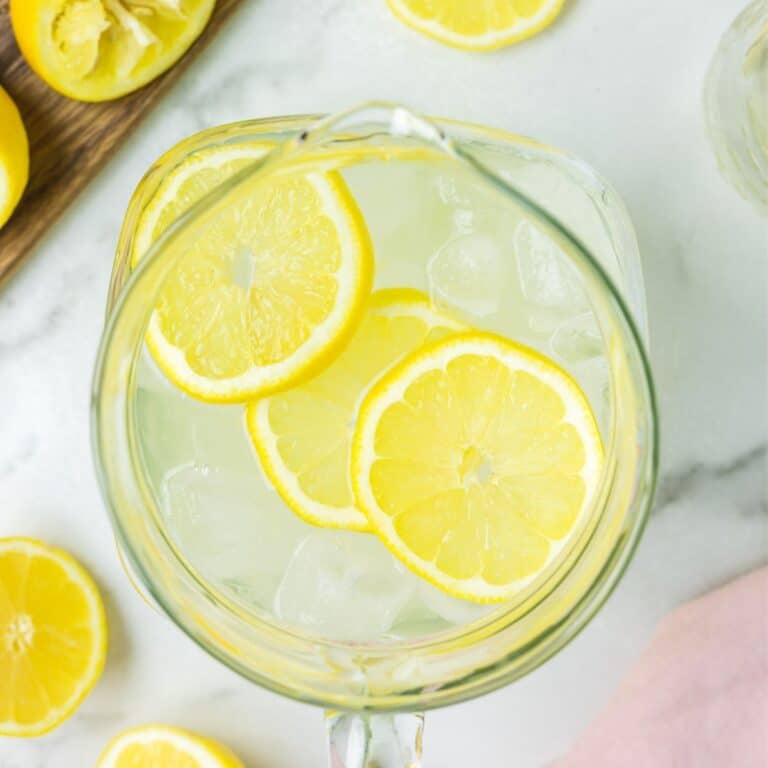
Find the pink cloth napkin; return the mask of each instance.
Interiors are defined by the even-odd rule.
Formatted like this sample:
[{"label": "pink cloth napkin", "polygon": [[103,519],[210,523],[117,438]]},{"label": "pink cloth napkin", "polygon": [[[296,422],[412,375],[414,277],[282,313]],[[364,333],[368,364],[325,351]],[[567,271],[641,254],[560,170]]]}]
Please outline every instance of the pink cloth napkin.
[{"label": "pink cloth napkin", "polygon": [[762,568],[675,610],[659,627],[650,644],[618,690],[606,710],[589,727],[566,758],[557,764],[558,768],[768,768],[768,568]]}]

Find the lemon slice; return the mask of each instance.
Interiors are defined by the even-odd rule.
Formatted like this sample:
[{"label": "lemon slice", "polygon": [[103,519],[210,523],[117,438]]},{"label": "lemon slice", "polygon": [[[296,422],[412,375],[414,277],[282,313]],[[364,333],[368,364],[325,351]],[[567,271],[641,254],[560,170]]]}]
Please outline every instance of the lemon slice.
[{"label": "lemon slice", "polygon": [[97,681],[105,660],[107,632],[103,605],[96,586],[80,565],[66,553],[34,540],[22,538],[0,539],[0,736],[35,736],[53,729],[73,713]]},{"label": "lemon slice", "polygon": [[213,11],[215,0],[10,0],[11,22],[20,48],[32,69],[55,90],[74,99],[96,102],[117,98],[141,87],[169,69],[187,50],[203,31]]},{"label": "lemon slice", "polygon": [[243,768],[243,764],[227,747],[214,741],[180,729],[163,725],[148,725],[123,732],[111,741],[97,763],[97,768]]},{"label": "lemon slice", "polygon": [[184,213],[207,194],[247,166],[264,157],[276,145],[266,142],[246,142],[211,147],[189,155],[167,175],[159,185],[153,196],[141,212],[136,225],[131,248],[131,265],[135,266],[156,240]]},{"label": "lemon slice", "polygon": [[360,402],[372,383],[395,363],[420,346],[463,328],[458,322],[435,311],[426,295],[411,289],[384,289],[373,294],[367,311],[351,341],[337,359],[317,376],[297,387],[250,404],[247,411],[248,429],[266,474],[288,506],[300,517],[315,525],[361,530],[369,529],[368,520],[356,507],[349,477],[349,461],[352,436]]},{"label": "lemon slice", "polygon": [[0,229],[7,222],[20,200],[28,180],[29,164],[29,151],[27,135],[20,115],[13,101],[4,89],[0,87],[0,155]]},{"label": "lemon slice", "polygon": [[[285,387],[316,372],[336,355],[356,326],[371,285],[373,269],[372,245],[363,218],[341,177],[333,171],[274,176],[232,191],[227,205],[183,257],[163,288],[148,328],[147,343],[161,369],[181,390],[208,402],[241,402]],[[266,154],[269,144],[223,146],[191,155],[163,182],[138,222],[131,259],[137,262],[161,233],[195,202],[241,168]]]},{"label": "lemon slice", "polygon": [[559,13],[565,0],[452,0],[387,0],[389,6],[395,15],[408,26],[441,42],[455,47],[472,50],[492,50],[530,37],[549,25]]},{"label": "lemon slice", "polygon": [[604,451],[589,404],[575,382],[552,362],[532,350],[491,334],[470,332],[433,344],[410,356],[379,380],[363,401],[353,442],[351,474],[356,500],[387,547],[410,568],[451,595],[481,603],[507,600],[544,571],[585,519],[599,478]]}]

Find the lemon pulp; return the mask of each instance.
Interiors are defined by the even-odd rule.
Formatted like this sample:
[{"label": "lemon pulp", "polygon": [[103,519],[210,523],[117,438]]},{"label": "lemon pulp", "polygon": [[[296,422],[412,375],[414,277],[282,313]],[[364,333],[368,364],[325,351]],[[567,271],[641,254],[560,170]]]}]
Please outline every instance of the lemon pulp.
[{"label": "lemon pulp", "polygon": [[164,72],[178,60],[203,31],[214,8],[215,0],[11,0],[10,11],[15,34],[22,52],[32,68],[54,89],[72,98],[88,101],[101,101],[116,98],[139,88]]}]

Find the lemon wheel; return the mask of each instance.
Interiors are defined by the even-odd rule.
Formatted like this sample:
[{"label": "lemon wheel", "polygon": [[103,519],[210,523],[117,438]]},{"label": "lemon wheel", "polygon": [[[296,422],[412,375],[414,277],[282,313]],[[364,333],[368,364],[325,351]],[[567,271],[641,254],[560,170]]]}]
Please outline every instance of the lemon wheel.
[{"label": "lemon wheel", "polygon": [[356,501],[388,548],[410,568],[451,595],[479,602],[495,602],[509,599],[546,569],[586,518],[599,477],[604,452],[590,406],[574,381],[553,363],[532,350],[491,334],[471,331],[421,349],[396,366],[375,385],[363,401],[353,442],[351,475]]},{"label": "lemon wheel", "polygon": [[[357,325],[369,294],[373,272],[373,251],[367,228],[354,200],[339,173],[321,172],[282,174],[246,184],[230,192],[226,206],[183,255],[163,287],[148,327],[147,343],[161,370],[183,391],[207,402],[243,402],[287,387],[316,373],[338,354]],[[270,148],[267,144],[221,146],[190,155],[161,185],[139,220],[134,238],[133,263],[138,262],[157,237],[190,206],[243,167],[263,156]]]}]

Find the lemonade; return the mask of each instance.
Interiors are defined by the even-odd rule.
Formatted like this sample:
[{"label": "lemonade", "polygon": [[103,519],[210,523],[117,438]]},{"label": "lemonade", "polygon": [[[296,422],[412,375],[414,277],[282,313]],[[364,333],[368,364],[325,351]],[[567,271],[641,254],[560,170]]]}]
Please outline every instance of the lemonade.
[{"label": "lemonade", "polygon": [[[315,371],[259,396],[229,404],[191,394],[161,370],[169,368],[155,344],[141,349],[136,375],[135,416],[140,455],[169,534],[190,567],[252,615],[329,639],[373,643],[430,637],[503,609],[506,603],[488,590],[488,601],[438,582],[392,550],[373,529],[345,475],[361,400],[398,361],[428,344],[466,332],[485,331],[536,351],[572,377],[582,391],[604,442],[610,425],[610,385],[605,343],[582,279],[571,258],[525,212],[508,206],[498,193],[456,162],[430,157],[406,162],[373,153],[362,162],[346,163],[337,169],[364,222],[374,256],[369,307],[356,311],[356,334]],[[560,548],[571,533],[568,522],[548,538],[520,531],[508,544],[523,563],[537,547],[546,549],[534,575],[537,581],[559,562]],[[226,277],[247,290],[259,265],[259,254],[240,249]],[[479,489],[492,485],[494,469],[468,451],[466,485]],[[568,196],[566,181],[546,172],[538,179],[518,178],[520,184],[545,183],[544,194]],[[305,454],[320,467],[312,477],[299,474]],[[324,440],[339,445],[334,457],[321,451]],[[591,509],[573,527],[590,528]],[[622,276],[616,261],[603,264],[608,272]],[[375,330],[377,315],[388,317],[386,328]],[[554,440],[545,451],[561,452],[563,443]],[[597,455],[603,450],[597,437],[591,445]],[[502,404],[489,400],[491,413]],[[406,485],[419,472],[405,474]]]}]

